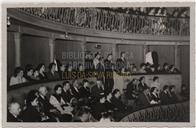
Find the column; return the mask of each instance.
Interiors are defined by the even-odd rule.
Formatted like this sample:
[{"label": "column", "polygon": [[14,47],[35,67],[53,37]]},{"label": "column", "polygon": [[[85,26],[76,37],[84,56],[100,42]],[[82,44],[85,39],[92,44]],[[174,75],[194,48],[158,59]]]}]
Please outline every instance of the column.
[{"label": "column", "polygon": [[175,55],[174,60],[175,58],[174,63],[175,67],[178,69],[180,69],[180,55],[179,46],[176,44],[175,43],[174,50],[175,54],[174,52]]},{"label": "column", "polygon": [[17,32],[15,32],[14,35],[15,51],[15,67],[21,66],[21,33]]},{"label": "column", "polygon": [[[82,44],[82,63],[84,67],[85,62],[85,58],[86,46],[86,41],[83,41]],[[80,55],[80,57],[81,57],[81,56]]]},{"label": "column", "polygon": [[49,38],[49,42],[50,56],[50,62],[54,62],[53,61],[55,57],[54,52],[54,38]]},{"label": "column", "polygon": [[115,61],[118,57],[118,55],[117,44],[112,44],[112,50],[113,60]]}]

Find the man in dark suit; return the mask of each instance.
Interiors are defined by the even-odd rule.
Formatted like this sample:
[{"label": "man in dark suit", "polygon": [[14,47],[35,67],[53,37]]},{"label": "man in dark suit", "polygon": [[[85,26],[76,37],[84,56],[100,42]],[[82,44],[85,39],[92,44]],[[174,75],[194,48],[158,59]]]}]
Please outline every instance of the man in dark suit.
[{"label": "man in dark suit", "polygon": [[90,94],[89,81],[85,79],[84,79],[82,83],[83,83],[83,85],[79,90],[81,98],[89,98]]},{"label": "man in dark suit", "polygon": [[117,71],[120,73],[122,69],[125,69],[126,72],[127,68],[127,62],[125,56],[126,56],[125,52],[121,52],[121,57],[117,59],[116,63],[117,67]]},{"label": "man in dark suit", "polygon": [[143,92],[139,93],[139,95],[136,102],[139,107],[145,107],[150,106],[151,97],[149,88],[145,88]]},{"label": "man in dark suit", "polygon": [[119,89],[115,89],[112,93],[112,96],[111,101],[114,106],[114,107],[118,109],[118,111],[125,112],[127,110],[127,106],[124,104],[123,103],[120,99],[121,93],[120,95],[120,90]]},{"label": "man in dark suit", "polygon": [[79,85],[77,80],[75,80],[77,79],[73,80],[73,84],[71,88],[71,91],[74,97],[77,99],[81,98],[79,90]]},{"label": "man in dark suit", "polygon": [[112,60],[112,54],[108,54],[107,58],[104,62],[105,68],[105,91],[106,95],[112,92],[114,84],[113,72],[113,68],[111,67],[113,67]]},{"label": "man in dark suit", "polygon": [[104,95],[104,87],[102,82],[99,78],[98,80],[97,78],[96,85],[91,88],[91,96],[96,99],[98,99],[101,93],[102,94],[103,93]]},{"label": "man in dark suit", "polygon": [[57,111],[50,103],[46,96],[48,92],[46,87],[42,86],[39,88],[39,95],[38,99],[41,111],[40,109],[40,111],[44,114],[49,117],[49,120],[47,121],[52,122],[56,122],[55,115],[54,113],[57,113]]},{"label": "man in dark suit", "polygon": [[7,118],[7,122],[22,122],[22,120],[17,117],[20,115],[21,109],[19,103],[15,102],[11,102],[13,103],[10,103],[8,107]]},{"label": "man in dark suit", "polygon": [[169,92],[169,86],[167,85],[166,84],[163,88],[162,93],[161,91],[160,96],[161,104],[169,104],[171,100],[170,101]]}]

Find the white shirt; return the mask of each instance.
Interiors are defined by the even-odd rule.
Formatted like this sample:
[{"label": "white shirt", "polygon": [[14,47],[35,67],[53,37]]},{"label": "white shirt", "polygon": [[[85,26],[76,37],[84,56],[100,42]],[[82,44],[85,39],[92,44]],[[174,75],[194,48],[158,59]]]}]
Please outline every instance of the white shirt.
[{"label": "white shirt", "polygon": [[10,85],[9,83],[10,86],[23,83],[27,81],[26,80],[24,77],[20,78],[12,76],[10,80]]}]

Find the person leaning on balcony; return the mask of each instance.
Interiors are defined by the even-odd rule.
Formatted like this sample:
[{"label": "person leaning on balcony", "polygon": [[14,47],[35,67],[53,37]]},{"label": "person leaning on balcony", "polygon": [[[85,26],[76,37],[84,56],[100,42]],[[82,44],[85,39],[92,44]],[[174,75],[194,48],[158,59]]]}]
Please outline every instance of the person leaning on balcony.
[{"label": "person leaning on balcony", "polygon": [[56,64],[54,63],[50,63],[49,66],[49,72],[47,74],[47,79],[50,80],[56,80],[60,79],[58,72],[56,72],[55,68],[56,70]]},{"label": "person leaning on balcony", "polygon": [[23,74],[24,76],[23,69],[20,67],[16,67],[14,71],[14,75],[10,78],[10,85],[9,83],[10,86],[23,83],[27,81],[24,77]]}]

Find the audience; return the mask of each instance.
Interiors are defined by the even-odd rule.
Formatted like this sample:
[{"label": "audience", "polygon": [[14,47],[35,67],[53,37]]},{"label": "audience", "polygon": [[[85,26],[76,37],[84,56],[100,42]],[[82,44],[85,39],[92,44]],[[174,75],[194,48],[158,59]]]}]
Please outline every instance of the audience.
[{"label": "audience", "polygon": [[[46,73],[44,64],[39,64],[35,71],[32,65],[28,65],[25,67],[24,78],[22,68],[18,67],[15,70],[14,76],[11,77],[10,81],[10,85],[23,83],[28,81],[45,80],[67,80],[62,83],[62,86],[59,84],[54,87],[54,93],[50,96],[46,87],[42,85],[38,90],[32,90],[27,94],[26,103],[20,115],[20,104],[16,102],[11,102],[8,106],[8,122],[17,122],[21,121],[28,122],[54,122],[58,121],[65,122],[72,122],[70,121],[79,122],[96,121],[104,122],[119,121],[126,113],[130,113],[135,107],[141,108],[159,104],[169,104],[178,102],[178,98],[175,92],[175,85],[165,85],[162,89],[159,81],[159,77],[155,76],[153,78],[153,82],[148,86],[145,81],[145,76],[139,77],[139,81],[134,78],[127,85],[126,92],[123,92],[124,97],[123,98],[118,88],[114,88],[114,74],[115,70],[119,75],[128,75],[131,73],[151,74],[156,73],[179,73],[179,70],[172,65],[165,63],[162,70],[160,65],[155,66],[148,63],[142,63],[138,72],[135,64],[130,64],[130,67],[127,67],[126,53],[121,51],[121,57],[116,62],[116,68],[114,63],[112,63],[112,54],[108,54],[106,59],[103,62],[103,58],[100,53],[96,53],[93,61],[91,54],[86,56],[84,68],[82,64],[78,64],[77,70],[74,69],[72,64],[68,64],[67,68],[62,64],[58,65],[58,72],[57,72],[55,63],[50,63],[48,73]],[[181,96],[185,99],[189,99],[189,92],[186,86],[183,85],[181,91]],[[94,76],[85,74],[93,71],[97,79],[95,85],[91,84],[86,78]],[[84,78],[77,74],[85,73]],[[72,79],[68,79],[67,74],[70,74]],[[95,65],[89,67],[87,67],[91,64]],[[128,103],[130,101],[134,102],[132,104]],[[83,80],[81,83],[77,80]],[[73,80],[71,84],[69,80]]]}]

